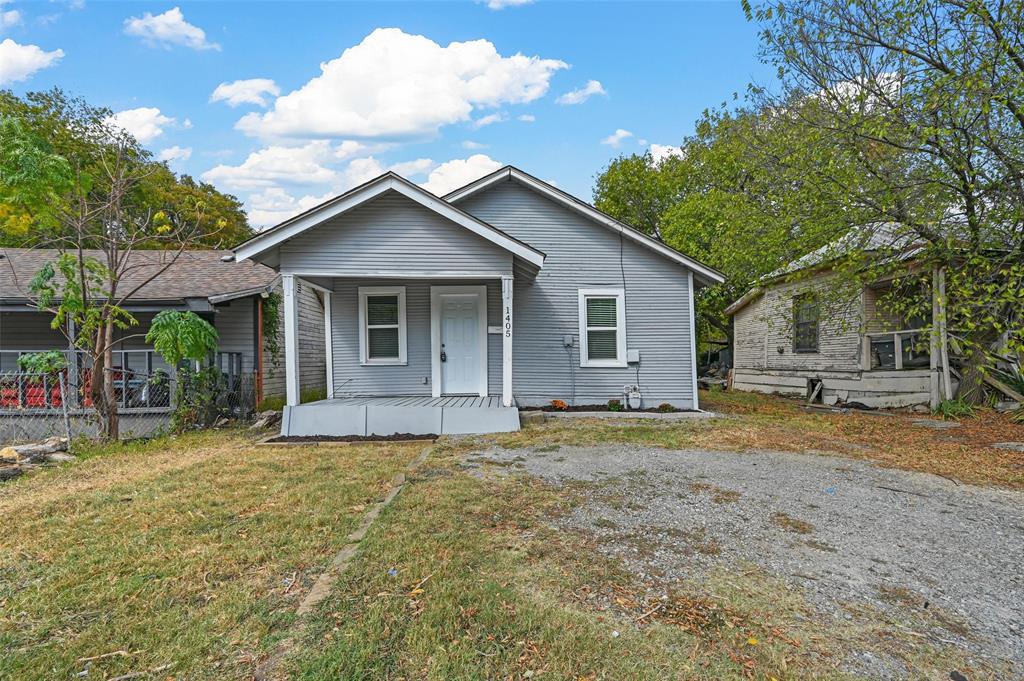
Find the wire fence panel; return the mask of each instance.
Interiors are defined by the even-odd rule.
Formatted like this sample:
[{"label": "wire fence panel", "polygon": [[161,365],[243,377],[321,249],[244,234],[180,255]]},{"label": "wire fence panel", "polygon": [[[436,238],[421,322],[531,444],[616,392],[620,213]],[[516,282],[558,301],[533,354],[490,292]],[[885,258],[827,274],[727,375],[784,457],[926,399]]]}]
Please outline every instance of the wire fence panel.
[{"label": "wire fence panel", "polygon": [[[19,372],[0,373],[0,447],[27,442],[36,442],[54,436],[95,438],[98,434],[100,420],[92,398],[92,369],[86,366],[69,378],[67,370],[51,374]],[[114,401],[117,405],[120,435],[122,439],[149,437],[169,428],[178,395],[177,375],[161,369],[150,373],[117,367],[111,369]],[[252,420],[256,405],[256,382],[254,374],[233,372],[219,375],[209,397],[208,426],[227,420]],[[189,388],[187,383],[184,395],[189,400]]]}]

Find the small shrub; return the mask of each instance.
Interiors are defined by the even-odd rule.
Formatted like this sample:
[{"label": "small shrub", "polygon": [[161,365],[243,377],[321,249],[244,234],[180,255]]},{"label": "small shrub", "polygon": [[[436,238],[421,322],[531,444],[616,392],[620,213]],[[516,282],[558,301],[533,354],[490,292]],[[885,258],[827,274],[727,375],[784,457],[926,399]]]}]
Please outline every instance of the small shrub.
[{"label": "small shrub", "polygon": [[618,412],[622,411],[623,406],[620,400],[616,399],[613,399],[608,401],[608,410],[612,412]]},{"label": "small shrub", "polygon": [[1011,415],[1011,420],[1015,423],[1022,425],[1024,425],[1024,406],[1014,411]]},{"label": "small shrub", "polygon": [[569,405],[565,402],[559,399],[551,400],[551,407],[556,410],[561,411],[566,411]]},{"label": "small shrub", "polygon": [[665,413],[674,412],[676,407],[668,403],[661,403],[657,408],[659,412]]},{"label": "small shrub", "polygon": [[962,418],[973,418],[975,415],[974,407],[961,398],[942,401],[935,412],[948,420],[954,420]]},{"label": "small shrub", "polygon": [[272,395],[266,397],[260,401],[256,409],[261,412],[266,411],[282,411],[286,401],[286,397],[283,395]]}]

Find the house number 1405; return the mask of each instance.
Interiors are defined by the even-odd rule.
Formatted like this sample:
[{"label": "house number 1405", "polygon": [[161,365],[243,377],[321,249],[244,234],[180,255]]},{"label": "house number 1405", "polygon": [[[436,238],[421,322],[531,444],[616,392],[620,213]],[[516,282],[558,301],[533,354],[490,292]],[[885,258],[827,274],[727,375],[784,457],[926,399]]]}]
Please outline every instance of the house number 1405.
[{"label": "house number 1405", "polygon": [[510,306],[506,306],[505,314],[504,319],[504,335],[507,337],[511,337],[512,333],[512,319],[511,310]]}]

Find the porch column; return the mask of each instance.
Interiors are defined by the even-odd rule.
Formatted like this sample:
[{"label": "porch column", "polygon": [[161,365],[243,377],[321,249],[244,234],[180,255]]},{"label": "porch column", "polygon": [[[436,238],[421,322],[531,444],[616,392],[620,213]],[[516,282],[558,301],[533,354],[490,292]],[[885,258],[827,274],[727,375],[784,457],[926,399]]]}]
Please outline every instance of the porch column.
[{"label": "porch column", "polygon": [[512,390],[513,346],[513,279],[511,275],[502,276],[502,296],[503,304],[502,327],[503,350],[502,355],[503,359],[502,386],[502,404],[506,407],[513,407]]},{"label": "porch column", "polygon": [[333,341],[332,306],[332,293],[324,290],[323,295],[324,312],[325,334],[325,353],[326,375],[326,395],[327,399],[334,399],[334,393]]},{"label": "porch column", "polygon": [[286,383],[286,404],[290,406],[297,406],[300,401],[298,336],[298,314],[297,285],[295,276],[290,274],[283,274],[282,279],[283,307],[284,323]]}]

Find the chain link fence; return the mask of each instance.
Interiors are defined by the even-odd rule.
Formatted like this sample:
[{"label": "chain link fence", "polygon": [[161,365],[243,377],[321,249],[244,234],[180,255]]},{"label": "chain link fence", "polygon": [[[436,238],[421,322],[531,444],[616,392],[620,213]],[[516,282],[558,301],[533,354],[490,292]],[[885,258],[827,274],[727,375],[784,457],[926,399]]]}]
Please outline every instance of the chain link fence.
[{"label": "chain link fence", "polygon": [[[93,438],[99,433],[99,418],[91,397],[91,369],[83,369],[71,380],[66,371],[47,374],[20,372],[0,373],[0,447],[29,442],[36,442],[52,436]],[[119,431],[122,439],[149,437],[168,429],[179,398],[177,373],[160,370],[150,373],[117,368],[110,369],[119,418]],[[208,426],[232,420],[250,421],[256,408],[256,374],[235,372],[227,373],[216,372],[215,383],[204,386],[202,424]],[[192,381],[188,381],[180,396],[193,403]]]}]

